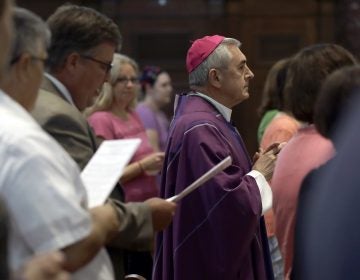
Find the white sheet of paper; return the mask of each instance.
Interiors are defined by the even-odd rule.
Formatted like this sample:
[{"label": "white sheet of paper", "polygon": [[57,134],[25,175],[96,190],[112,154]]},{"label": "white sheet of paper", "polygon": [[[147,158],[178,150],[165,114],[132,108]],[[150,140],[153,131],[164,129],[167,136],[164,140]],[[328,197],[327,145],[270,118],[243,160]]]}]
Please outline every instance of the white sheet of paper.
[{"label": "white sheet of paper", "polygon": [[232,160],[231,156],[228,156],[218,164],[212,168],[199,178],[186,188],[180,193],[172,197],[167,199],[167,201],[173,202],[177,202],[205,183],[207,181],[212,178],[219,173],[232,164]]},{"label": "white sheet of paper", "polygon": [[141,140],[136,138],[137,139],[113,140],[107,140],[103,141],[99,148],[83,170],[81,174],[81,177],[87,191],[89,208],[102,205],[105,201],[122,175],[124,167],[127,165],[140,144]]}]

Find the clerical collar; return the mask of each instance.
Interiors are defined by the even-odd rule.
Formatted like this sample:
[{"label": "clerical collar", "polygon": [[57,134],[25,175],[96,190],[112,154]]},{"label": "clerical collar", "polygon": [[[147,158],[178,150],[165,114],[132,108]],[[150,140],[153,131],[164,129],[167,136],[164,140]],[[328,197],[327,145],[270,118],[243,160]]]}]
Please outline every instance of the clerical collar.
[{"label": "clerical collar", "polygon": [[72,98],[70,93],[63,83],[62,83],[56,78],[50,74],[48,73],[44,73],[44,74],[53,84],[57,89],[63,96],[68,102],[75,106],[75,105]]},{"label": "clerical collar", "polygon": [[188,95],[195,95],[199,96],[208,101],[216,108],[227,121],[230,122],[231,118],[232,110],[223,105],[210,97],[204,94],[199,92],[194,92],[196,93],[191,93]]}]

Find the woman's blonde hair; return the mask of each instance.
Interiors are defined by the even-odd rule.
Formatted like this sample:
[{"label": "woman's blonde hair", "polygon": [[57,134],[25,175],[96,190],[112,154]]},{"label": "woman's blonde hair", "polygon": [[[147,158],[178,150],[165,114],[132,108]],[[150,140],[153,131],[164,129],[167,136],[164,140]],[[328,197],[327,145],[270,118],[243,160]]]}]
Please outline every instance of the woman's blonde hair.
[{"label": "woman's blonde hair", "polygon": [[[109,81],[104,83],[101,92],[93,105],[85,110],[84,115],[88,116],[95,112],[100,111],[105,111],[109,110],[114,102],[113,88],[116,84],[119,77],[119,73],[123,65],[127,64],[131,65],[134,69],[138,77],[139,73],[139,68],[137,63],[131,58],[125,55],[121,54],[115,53],[113,58],[111,71],[110,72],[110,77]],[[137,93],[132,101],[126,109],[131,110],[135,108],[137,103],[137,98],[139,91]]]}]

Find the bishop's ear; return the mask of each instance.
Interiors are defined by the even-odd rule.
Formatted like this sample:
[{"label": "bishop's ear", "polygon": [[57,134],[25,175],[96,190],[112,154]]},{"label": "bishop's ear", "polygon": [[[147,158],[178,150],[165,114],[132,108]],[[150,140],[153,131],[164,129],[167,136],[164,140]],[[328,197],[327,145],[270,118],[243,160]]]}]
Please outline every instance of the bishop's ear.
[{"label": "bishop's ear", "polygon": [[222,78],[221,73],[218,69],[213,68],[209,70],[208,80],[211,85],[217,88],[219,88],[221,86],[221,82]]}]

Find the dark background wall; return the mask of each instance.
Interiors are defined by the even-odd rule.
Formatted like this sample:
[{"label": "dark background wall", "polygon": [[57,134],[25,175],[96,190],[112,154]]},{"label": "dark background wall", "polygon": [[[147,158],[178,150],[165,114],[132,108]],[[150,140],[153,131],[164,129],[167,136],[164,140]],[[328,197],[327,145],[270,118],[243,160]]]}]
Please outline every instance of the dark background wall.
[{"label": "dark background wall", "polygon": [[[307,45],[320,42],[339,42],[358,55],[360,48],[359,38],[360,24],[360,9],[359,0],[340,0],[336,1],[326,0],[182,0],[96,0],[82,1],[78,0],[70,2],[82,5],[91,6],[113,18],[119,24],[124,40],[122,52],[135,58],[142,66],[148,64],[156,64],[168,70],[172,78],[176,94],[187,89],[187,75],[185,69],[185,56],[191,40],[210,34],[220,34],[239,39],[242,43],[242,49],[247,57],[249,66],[255,74],[255,79],[251,82],[250,89],[251,98],[234,109],[233,117],[251,153],[257,150],[256,131],[259,120],[256,110],[260,103],[263,83],[270,66],[279,59],[292,54],[301,48]],[[69,1],[51,0],[17,0],[18,5],[32,10],[45,18],[55,10],[57,6]],[[170,116],[172,109],[169,105],[167,111]]]}]

